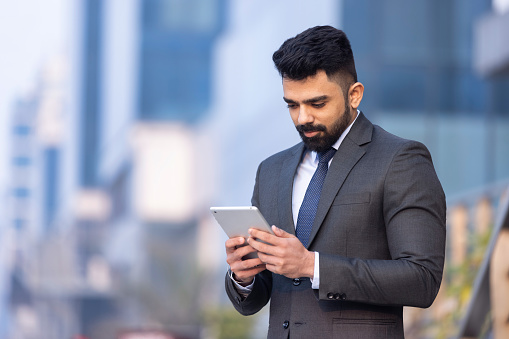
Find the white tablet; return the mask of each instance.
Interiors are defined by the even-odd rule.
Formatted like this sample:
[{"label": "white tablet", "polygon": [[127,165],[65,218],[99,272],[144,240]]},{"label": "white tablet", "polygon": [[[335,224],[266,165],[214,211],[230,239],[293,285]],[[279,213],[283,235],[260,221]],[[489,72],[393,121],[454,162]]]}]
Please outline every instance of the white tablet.
[{"label": "white tablet", "polygon": [[211,207],[210,209],[216,220],[223,229],[229,238],[240,236],[246,238],[250,236],[248,232],[249,228],[254,228],[274,234],[271,228],[257,207],[251,206],[244,206],[242,207]]}]

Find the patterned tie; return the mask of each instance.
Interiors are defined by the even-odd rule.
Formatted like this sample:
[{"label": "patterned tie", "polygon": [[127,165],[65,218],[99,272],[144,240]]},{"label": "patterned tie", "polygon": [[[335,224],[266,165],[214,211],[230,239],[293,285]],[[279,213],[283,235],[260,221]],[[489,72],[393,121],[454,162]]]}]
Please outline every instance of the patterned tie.
[{"label": "patterned tie", "polygon": [[337,150],[332,147],[328,150],[317,154],[319,161],[318,166],[307,188],[298,216],[296,230],[296,235],[305,247],[307,247],[318,205],[322,188],[328,169],[328,164],[331,158],[332,158]]}]

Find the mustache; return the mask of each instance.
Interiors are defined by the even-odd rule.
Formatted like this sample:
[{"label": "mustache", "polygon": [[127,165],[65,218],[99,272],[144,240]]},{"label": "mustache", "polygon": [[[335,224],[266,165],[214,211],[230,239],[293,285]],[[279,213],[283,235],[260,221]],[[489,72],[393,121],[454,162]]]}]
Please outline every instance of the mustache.
[{"label": "mustache", "polygon": [[320,124],[316,125],[310,124],[306,124],[304,125],[297,125],[296,127],[297,131],[302,133],[305,132],[323,132],[327,131],[326,126]]}]

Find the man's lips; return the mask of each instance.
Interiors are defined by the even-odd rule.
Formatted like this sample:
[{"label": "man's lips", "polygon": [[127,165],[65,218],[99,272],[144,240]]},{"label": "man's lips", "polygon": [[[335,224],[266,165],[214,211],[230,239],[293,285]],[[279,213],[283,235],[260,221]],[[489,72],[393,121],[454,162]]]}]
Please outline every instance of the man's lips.
[{"label": "man's lips", "polygon": [[318,131],[311,131],[307,132],[303,132],[304,135],[308,138],[310,138],[315,136],[320,132]]}]

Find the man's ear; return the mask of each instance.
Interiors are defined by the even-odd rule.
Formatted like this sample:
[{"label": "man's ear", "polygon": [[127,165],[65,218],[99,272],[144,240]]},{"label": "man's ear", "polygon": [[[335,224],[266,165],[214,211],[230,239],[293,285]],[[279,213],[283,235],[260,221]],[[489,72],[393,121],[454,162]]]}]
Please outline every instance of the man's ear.
[{"label": "man's ear", "polygon": [[348,96],[349,94],[349,99],[351,108],[356,109],[359,107],[361,101],[363,96],[364,88],[363,84],[359,82],[356,82],[350,86]]}]

